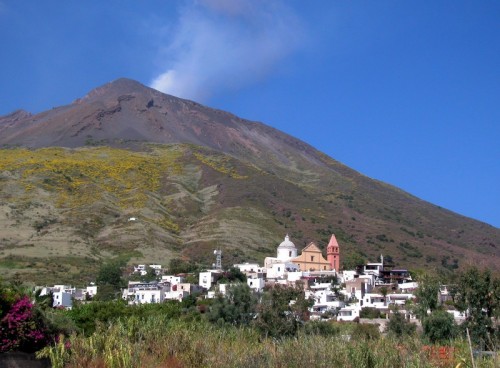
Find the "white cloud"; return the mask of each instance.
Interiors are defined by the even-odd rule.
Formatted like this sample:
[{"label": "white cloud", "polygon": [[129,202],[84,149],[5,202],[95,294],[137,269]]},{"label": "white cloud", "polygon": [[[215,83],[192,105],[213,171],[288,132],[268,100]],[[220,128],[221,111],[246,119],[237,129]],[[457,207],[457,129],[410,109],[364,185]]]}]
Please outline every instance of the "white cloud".
[{"label": "white cloud", "polygon": [[281,60],[288,56],[300,46],[303,39],[303,33],[298,19],[292,11],[280,1],[252,0],[201,0],[197,2],[191,2],[182,10],[177,26],[160,52],[163,69],[152,81],[151,86],[160,91],[181,97],[203,102],[214,94],[237,89],[256,82],[270,74]]}]

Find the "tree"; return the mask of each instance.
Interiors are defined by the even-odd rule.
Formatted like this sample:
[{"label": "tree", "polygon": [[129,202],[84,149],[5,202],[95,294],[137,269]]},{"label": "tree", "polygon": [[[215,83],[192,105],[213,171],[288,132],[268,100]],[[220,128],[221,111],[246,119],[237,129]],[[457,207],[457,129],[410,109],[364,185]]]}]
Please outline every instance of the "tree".
[{"label": "tree", "polygon": [[408,321],[403,314],[396,310],[390,317],[386,329],[389,334],[398,337],[410,336],[414,334],[416,330],[416,325]]},{"label": "tree", "polygon": [[122,286],[122,270],[125,264],[121,261],[112,261],[102,265],[99,270],[96,281],[98,285],[104,285],[106,284],[118,287]]},{"label": "tree", "polygon": [[444,310],[436,310],[429,315],[424,318],[422,323],[424,335],[428,338],[430,342],[434,344],[439,343],[443,344],[450,341],[456,336],[457,332],[457,326],[452,315]]},{"label": "tree", "polygon": [[417,305],[415,309],[415,313],[422,323],[423,319],[430,313],[438,309],[439,305],[438,297],[440,286],[439,281],[435,278],[430,276],[422,275],[418,281],[418,288],[415,293],[417,300]]},{"label": "tree", "polygon": [[170,273],[175,275],[178,274],[183,273],[187,273],[195,271],[197,267],[196,266],[193,262],[183,260],[179,258],[174,258],[170,260],[168,269]]},{"label": "tree", "polygon": [[499,328],[492,320],[498,319],[500,312],[499,308],[500,304],[500,278],[492,276],[491,271],[487,269],[481,272],[475,267],[473,267],[459,275],[458,281],[453,291],[456,308],[460,311],[465,312],[466,318],[463,327],[469,329],[472,341],[482,348],[494,348],[498,342],[500,333]]},{"label": "tree", "polygon": [[357,252],[350,252],[352,253],[347,253],[344,257],[342,261],[343,269],[345,270],[349,270],[356,269],[357,266],[365,264],[366,260],[364,256]]},{"label": "tree", "polygon": [[276,338],[280,338],[288,336],[292,336],[296,334],[300,325],[309,319],[309,309],[313,304],[312,300],[305,298],[305,294],[303,289],[300,285],[293,287],[284,286],[277,284],[266,290],[258,307],[257,312],[256,326],[264,335]]},{"label": "tree", "polygon": [[380,311],[376,308],[372,307],[365,307],[361,309],[360,314],[360,318],[376,319],[381,317]]},{"label": "tree", "polygon": [[380,293],[381,293],[384,299],[384,306],[388,305],[387,304],[387,299],[388,291],[389,291],[387,287],[386,286],[382,286],[380,289]]},{"label": "tree", "polygon": [[112,261],[102,265],[99,270],[96,281],[98,286],[98,291],[96,296],[96,300],[102,300],[100,301],[111,300],[116,299],[116,297],[119,292],[120,288],[124,286],[124,281],[123,283],[122,277],[124,262],[120,261]]},{"label": "tree", "polygon": [[213,302],[207,316],[208,320],[214,323],[226,323],[237,326],[242,325],[247,325],[252,321],[255,316],[256,306],[256,299],[248,285],[241,283],[229,287],[226,296],[219,294]]},{"label": "tree", "polygon": [[243,283],[247,281],[247,277],[246,276],[239,268],[233,267],[227,271],[223,272],[222,278],[217,282],[222,283],[241,282]]}]

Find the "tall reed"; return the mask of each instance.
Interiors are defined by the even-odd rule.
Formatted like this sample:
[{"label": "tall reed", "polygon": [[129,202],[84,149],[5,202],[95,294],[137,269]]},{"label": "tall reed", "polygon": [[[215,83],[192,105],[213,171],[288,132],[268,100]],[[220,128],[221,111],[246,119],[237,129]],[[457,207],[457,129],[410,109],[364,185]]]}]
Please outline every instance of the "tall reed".
[{"label": "tall reed", "polygon": [[[326,335],[300,333],[295,337],[281,340],[263,339],[253,328],[240,328],[215,326],[204,321],[191,321],[175,320],[162,316],[152,316],[142,319],[134,317],[116,321],[109,325],[98,324],[95,332],[88,337],[73,334],[65,341],[61,341],[56,345],[45,349],[38,355],[49,357],[54,367],[109,367],[113,368],[138,367],[173,367],[177,368],[204,367],[232,367],[236,368],[275,367],[297,368],[304,367],[390,368],[397,367],[422,368],[443,366],[441,362],[434,360],[425,350],[422,342],[417,338],[409,338],[399,341],[386,337],[375,339],[351,339],[341,334]],[[447,366],[461,364],[462,368],[471,366],[465,343],[459,341],[453,346],[454,354],[452,361],[446,362]],[[493,367],[494,363],[490,358],[475,362],[477,367]]]}]

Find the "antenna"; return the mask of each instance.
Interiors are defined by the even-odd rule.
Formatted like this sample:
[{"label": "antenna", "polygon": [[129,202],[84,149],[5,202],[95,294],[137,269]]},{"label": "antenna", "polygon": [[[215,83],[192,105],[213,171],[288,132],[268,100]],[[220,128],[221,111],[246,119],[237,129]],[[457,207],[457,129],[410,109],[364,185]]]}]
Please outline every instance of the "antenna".
[{"label": "antenna", "polygon": [[216,256],[216,260],[215,267],[217,270],[221,270],[222,268],[221,262],[222,254],[222,250],[218,249],[220,250],[214,250],[214,255]]}]

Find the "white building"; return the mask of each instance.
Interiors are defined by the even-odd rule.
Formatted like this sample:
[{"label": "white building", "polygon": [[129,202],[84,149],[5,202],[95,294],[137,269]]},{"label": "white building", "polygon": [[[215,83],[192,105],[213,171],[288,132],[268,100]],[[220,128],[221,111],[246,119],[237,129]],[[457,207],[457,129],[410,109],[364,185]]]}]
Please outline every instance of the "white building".
[{"label": "white building", "polygon": [[41,296],[49,295],[51,292],[53,299],[53,307],[71,309],[73,303],[73,299],[78,300],[86,300],[87,297],[94,297],[97,292],[97,286],[93,285],[89,286],[85,289],[77,289],[69,285],[55,285],[52,287],[41,287],[40,297]]},{"label": "white building", "polygon": [[346,270],[339,273],[339,281],[340,283],[344,283],[355,278],[358,274],[356,271],[352,270]]},{"label": "white building", "polygon": [[279,263],[274,263],[270,265],[271,266],[267,268],[267,279],[284,279],[288,277],[284,277],[289,273],[295,273],[300,272],[300,268],[295,264],[291,262],[277,262]]},{"label": "white building", "polygon": [[265,280],[262,278],[247,278],[247,284],[250,288],[253,291],[258,292],[262,292],[264,288],[265,284]]},{"label": "white building", "polygon": [[239,269],[242,273],[249,274],[259,273],[263,273],[265,272],[264,268],[260,267],[259,264],[255,263],[250,263],[246,262],[248,263],[238,264],[234,264],[234,267]]},{"label": "white building", "polygon": [[331,289],[333,285],[330,283],[315,283],[306,291],[305,295],[306,299],[309,298],[313,298],[314,304],[311,309],[313,312],[322,313],[329,310],[332,310],[344,307],[344,302],[339,300],[336,295]]},{"label": "white building", "polygon": [[150,264],[149,267],[153,269],[155,272],[155,273],[157,276],[161,275],[162,271],[162,266],[158,264]]},{"label": "white building", "polygon": [[136,266],[134,266],[134,273],[138,273],[142,275],[140,276],[145,276],[147,273],[146,269],[146,265],[144,264],[140,264]]},{"label": "white building", "polygon": [[418,282],[405,282],[407,283],[402,283],[397,285],[398,289],[403,292],[407,292],[416,290],[418,287]]},{"label": "white building", "polygon": [[169,283],[172,285],[177,285],[184,282],[185,280],[185,278],[181,276],[171,275],[163,275],[161,279],[161,282],[164,283]]},{"label": "white building", "polygon": [[52,292],[53,294],[53,307],[62,307],[67,309],[71,309],[72,307],[72,300],[73,294],[70,290],[66,290],[57,288],[54,288]]},{"label": "white building", "polygon": [[161,303],[164,299],[164,293],[166,288],[169,288],[169,285],[163,285],[156,282],[146,283],[143,282],[129,281],[128,288],[124,289],[122,293],[122,298],[127,301],[129,305],[138,304]]},{"label": "white building", "polygon": [[161,275],[162,271],[162,266],[158,264],[151,264],[147,266],[144,264],[140,264],[136,266],[134,266],[134,273],[138,273],[142,276],[148,275],[147,274],[147,267],[152,268],[157,276]]},{"label": "white building", "polygon": [[165,299],[172,300],[178,300],[180,301],[189,295],[193,292],[199,290],[195,287],[198,285],[194,285],[190,283],[178,283],[180,284],[175,284],[170,287],[169,289],[165,289],[165,293],[164,295]]},{"label": "white building", "polygon": [[97,293],[97,286],[92,283],[91,284],[91,285],[86,287],[86,294],[91,298],[93,298]]},{"label": "white building", "polygon": [[359,308],[350,306],[348,306],[340,309],[338,314],[337,316],[337,320],[340,321],[352,321],[356,318],[359,317]]},{"label": "white building", "polygon": [[207,290],[211,289],[212,285],[214,285],[218,279],[222,277],[222,272],[219,270],[207,270],[209,271],[201,272],[199,274],[199,285],[203,288]]},{"label": "white building", "polygon": [[283,279],[288,272],[297,272],[301,270],[295,263],[290,262],[290,260],[297,257],[297,250],[293,242],[290,241],[288,234],[287,234],[283,242],[278,246],[277,251],[277,257],[266,257],[264,261],[264,266],[266,273],[268,279]]},{"label": "white building", "polygon": [[381,274],[382,269],[383,271],[383,263],[368,263],[364,266],[363,271],[363,273],[366,275],[374,275],[377,279]]}]

